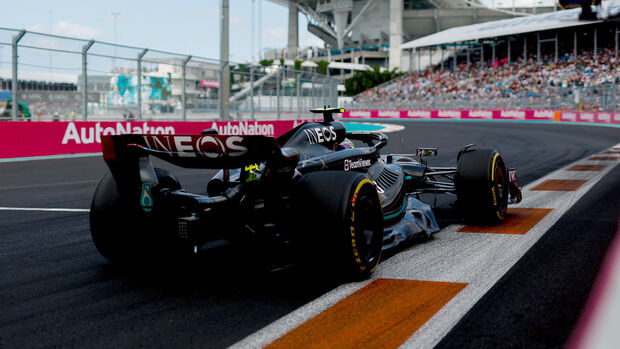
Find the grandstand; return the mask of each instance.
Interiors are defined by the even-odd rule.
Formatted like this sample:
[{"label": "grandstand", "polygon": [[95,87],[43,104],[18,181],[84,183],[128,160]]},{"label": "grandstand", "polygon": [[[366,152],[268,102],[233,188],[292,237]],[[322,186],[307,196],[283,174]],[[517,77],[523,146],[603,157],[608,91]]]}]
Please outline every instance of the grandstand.
[{"label": "grandstand", "polygon": [[[77,85],[72,83],[60,82],[39,81],[27,80],[18,80],[20,91],[77,91]],[[0,91],[12,91],[12,80],[0,78]]]},{"label": "grandstand", "polygon": [[325,42],[325,49],[304,57],[309,59],[378,65],[391,69],[406,70],[410,52],[400,50],[399,46],[404,41],[416,39],[450,28],[471,24],[488,22],[500,19],[554,11],[558,8],[554,0],[508,0],[503,3],[499,0],[486,1],[492,6],[485,6],[480,0],[268,0],[289,8],[289,18],[287,58],[292,59],[298,57],[298,13],[305,15],[308,20],[308,30]]},{"label": "grandstand", "polygon": [[[55,113],[67,115],[73,114],[77,111],[80,99],[80,94],[76,84],[65,82],[35,81],[33,80],[19,80],[20,102],[25,104],[34,112],[39,116],[48,115]],[[12,80],[0,78],[0,103],[3,103],[12,98]]]},{"label": "grandstand", "polygon": [[[354,97],[349,107],[355,109],[561,109],[620,110],[620,68],[618,64],[618,42],[620,33],[617,20],[579,21],[580,8],[549,14],[533,16],[525,19],[517,18],[451,29],[403,44],[401,48],[411,50],[413,59],[410,73]],[[426,67],[416,65],[415,58],[427,52],[423,51],[439,50],[444,51],[444,59]],[[606,2],[599,13],[614,14],[620,11],[620,2]]]}]

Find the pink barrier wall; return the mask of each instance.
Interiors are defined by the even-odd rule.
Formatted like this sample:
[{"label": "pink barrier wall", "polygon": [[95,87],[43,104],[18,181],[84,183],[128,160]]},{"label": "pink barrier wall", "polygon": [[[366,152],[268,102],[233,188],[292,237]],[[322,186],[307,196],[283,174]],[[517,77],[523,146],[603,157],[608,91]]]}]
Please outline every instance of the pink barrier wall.
[{"label": "pink barrier wall", "polygon": [[354,110],[352,111],[347,111],[343,114],[343,118],[387,118],[410,119],[465,119],[470,120],[474,119],[513,120],[538,120],[576,122],[605,123],[620,124],[620,112],[560,112],[552,110]]},{"label": "pink barrier wall", "polygon": [[[101,152],[100,135],[132,133],[163,134],[197,134],[208,128],[218,128],[219,134],[236,135],[256,135],[279,136],[305,120],[278,120],[276,121],[227,121],[183,122],[148,121],[134,122],[123,121],[99,122],[82,121],[68,122],[40,122],[6,121],[0,122],[0,158],[9,158]],[[357,118],[424,119],[449,119],[538,120],[574,122],[620,124],[620,112],[559,112],[551,110],[366,110],[345,111],[343,118],[353,119]]]},{"label": "pink barrier wall", "polygon": [[289,130],[302,121],[296,120],[279,120],[277,121],[241,121],[175,122],[146,121],[136,122],[121,121],[117,122],[94,122],[86,121],[64,122],[40,122],[6,121],[0,122],[0,158],[10,158],[52,155],[101,152],[101,136],[130,133],[165,134],[199,134],[202,130],[210,128],[217,128],[220,134],[235,135],[257,135],[278,136]]}]

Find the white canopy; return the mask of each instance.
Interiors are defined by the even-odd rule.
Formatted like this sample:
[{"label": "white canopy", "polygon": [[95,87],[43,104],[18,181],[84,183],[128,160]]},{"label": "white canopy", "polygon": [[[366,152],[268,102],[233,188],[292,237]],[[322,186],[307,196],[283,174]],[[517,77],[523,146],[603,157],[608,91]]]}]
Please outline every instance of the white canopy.
[{"label": "white canopy", "polygon": [[[333,61],[328,64],[328,68],[335,69],[351,70],[360,71],[364,71],[372,69],[372,67],[366,64],[350,63]],[[381,72],[385,71],[385,68],[381,67],[380,70]]]},{"label": "white canopy", "polygon": [[[532,32],[597,23],[602,21],[580,21],[578,18],[581,12],[581,8],[566,10],[523,17],[512,18],[452,28],[430,35],[402,44],[400,49],[412,49],[420,47],[425,47],[444,44],[464,42],[469,41]],[[602,2],[602,13],[606,16],[610,14],[617,14],[620,10],[620,1],[616,0],[611,0]]]},{"label": "white canopy", "polygon": [[306,61],[302,62],[301,66],[303,67],[307,67],[314,68],[318,67],[318,66],[315,62],[311,61]]},{"label": "white canopy", "polygon": [[369,65],[353,63],[349,63],[333,61],[328,64],[328,68],[349,70],[364,71],[372,68]]}]

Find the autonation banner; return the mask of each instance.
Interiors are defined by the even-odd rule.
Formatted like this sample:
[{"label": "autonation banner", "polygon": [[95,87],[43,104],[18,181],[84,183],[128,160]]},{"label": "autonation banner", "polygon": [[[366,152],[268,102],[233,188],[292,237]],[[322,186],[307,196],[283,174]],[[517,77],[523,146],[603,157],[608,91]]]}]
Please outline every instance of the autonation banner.
[{"label": "autonation banner", "polygon": [[212,121],[198,122],[128,121],[96,122],[86,121],[64,122],[38,122],[6,121],[0,122],[0,158],[11,158],[101,152],[101,135],[138,134],[198,134],[203,130],[213,128],[217,129],[220,134],[229,135],[261,135],[277,137],[305,120],[274,120],[272,121]]},{"label": "autonation banner", "polygon": [[358,119],[378,118],[405,119],[463,119],[470,120],[474,119],[485,120],[532,120],[553,121],[576,122],[620,124],[620,112],[563,112],[551,110],[354,110],[343,113],[343,118]]}]

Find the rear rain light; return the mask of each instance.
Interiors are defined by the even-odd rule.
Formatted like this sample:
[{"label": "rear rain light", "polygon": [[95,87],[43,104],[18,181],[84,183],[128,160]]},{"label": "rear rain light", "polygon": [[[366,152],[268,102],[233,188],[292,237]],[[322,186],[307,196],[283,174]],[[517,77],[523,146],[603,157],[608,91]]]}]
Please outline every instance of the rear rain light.
[{"label": "rear rain light", "polygon": [[113,141],[112,136],[102,136],[101,142],[102,146],[102,149],[104,160],[115,160],[117,159],[117,155],[114,149],[114,145]]}]

